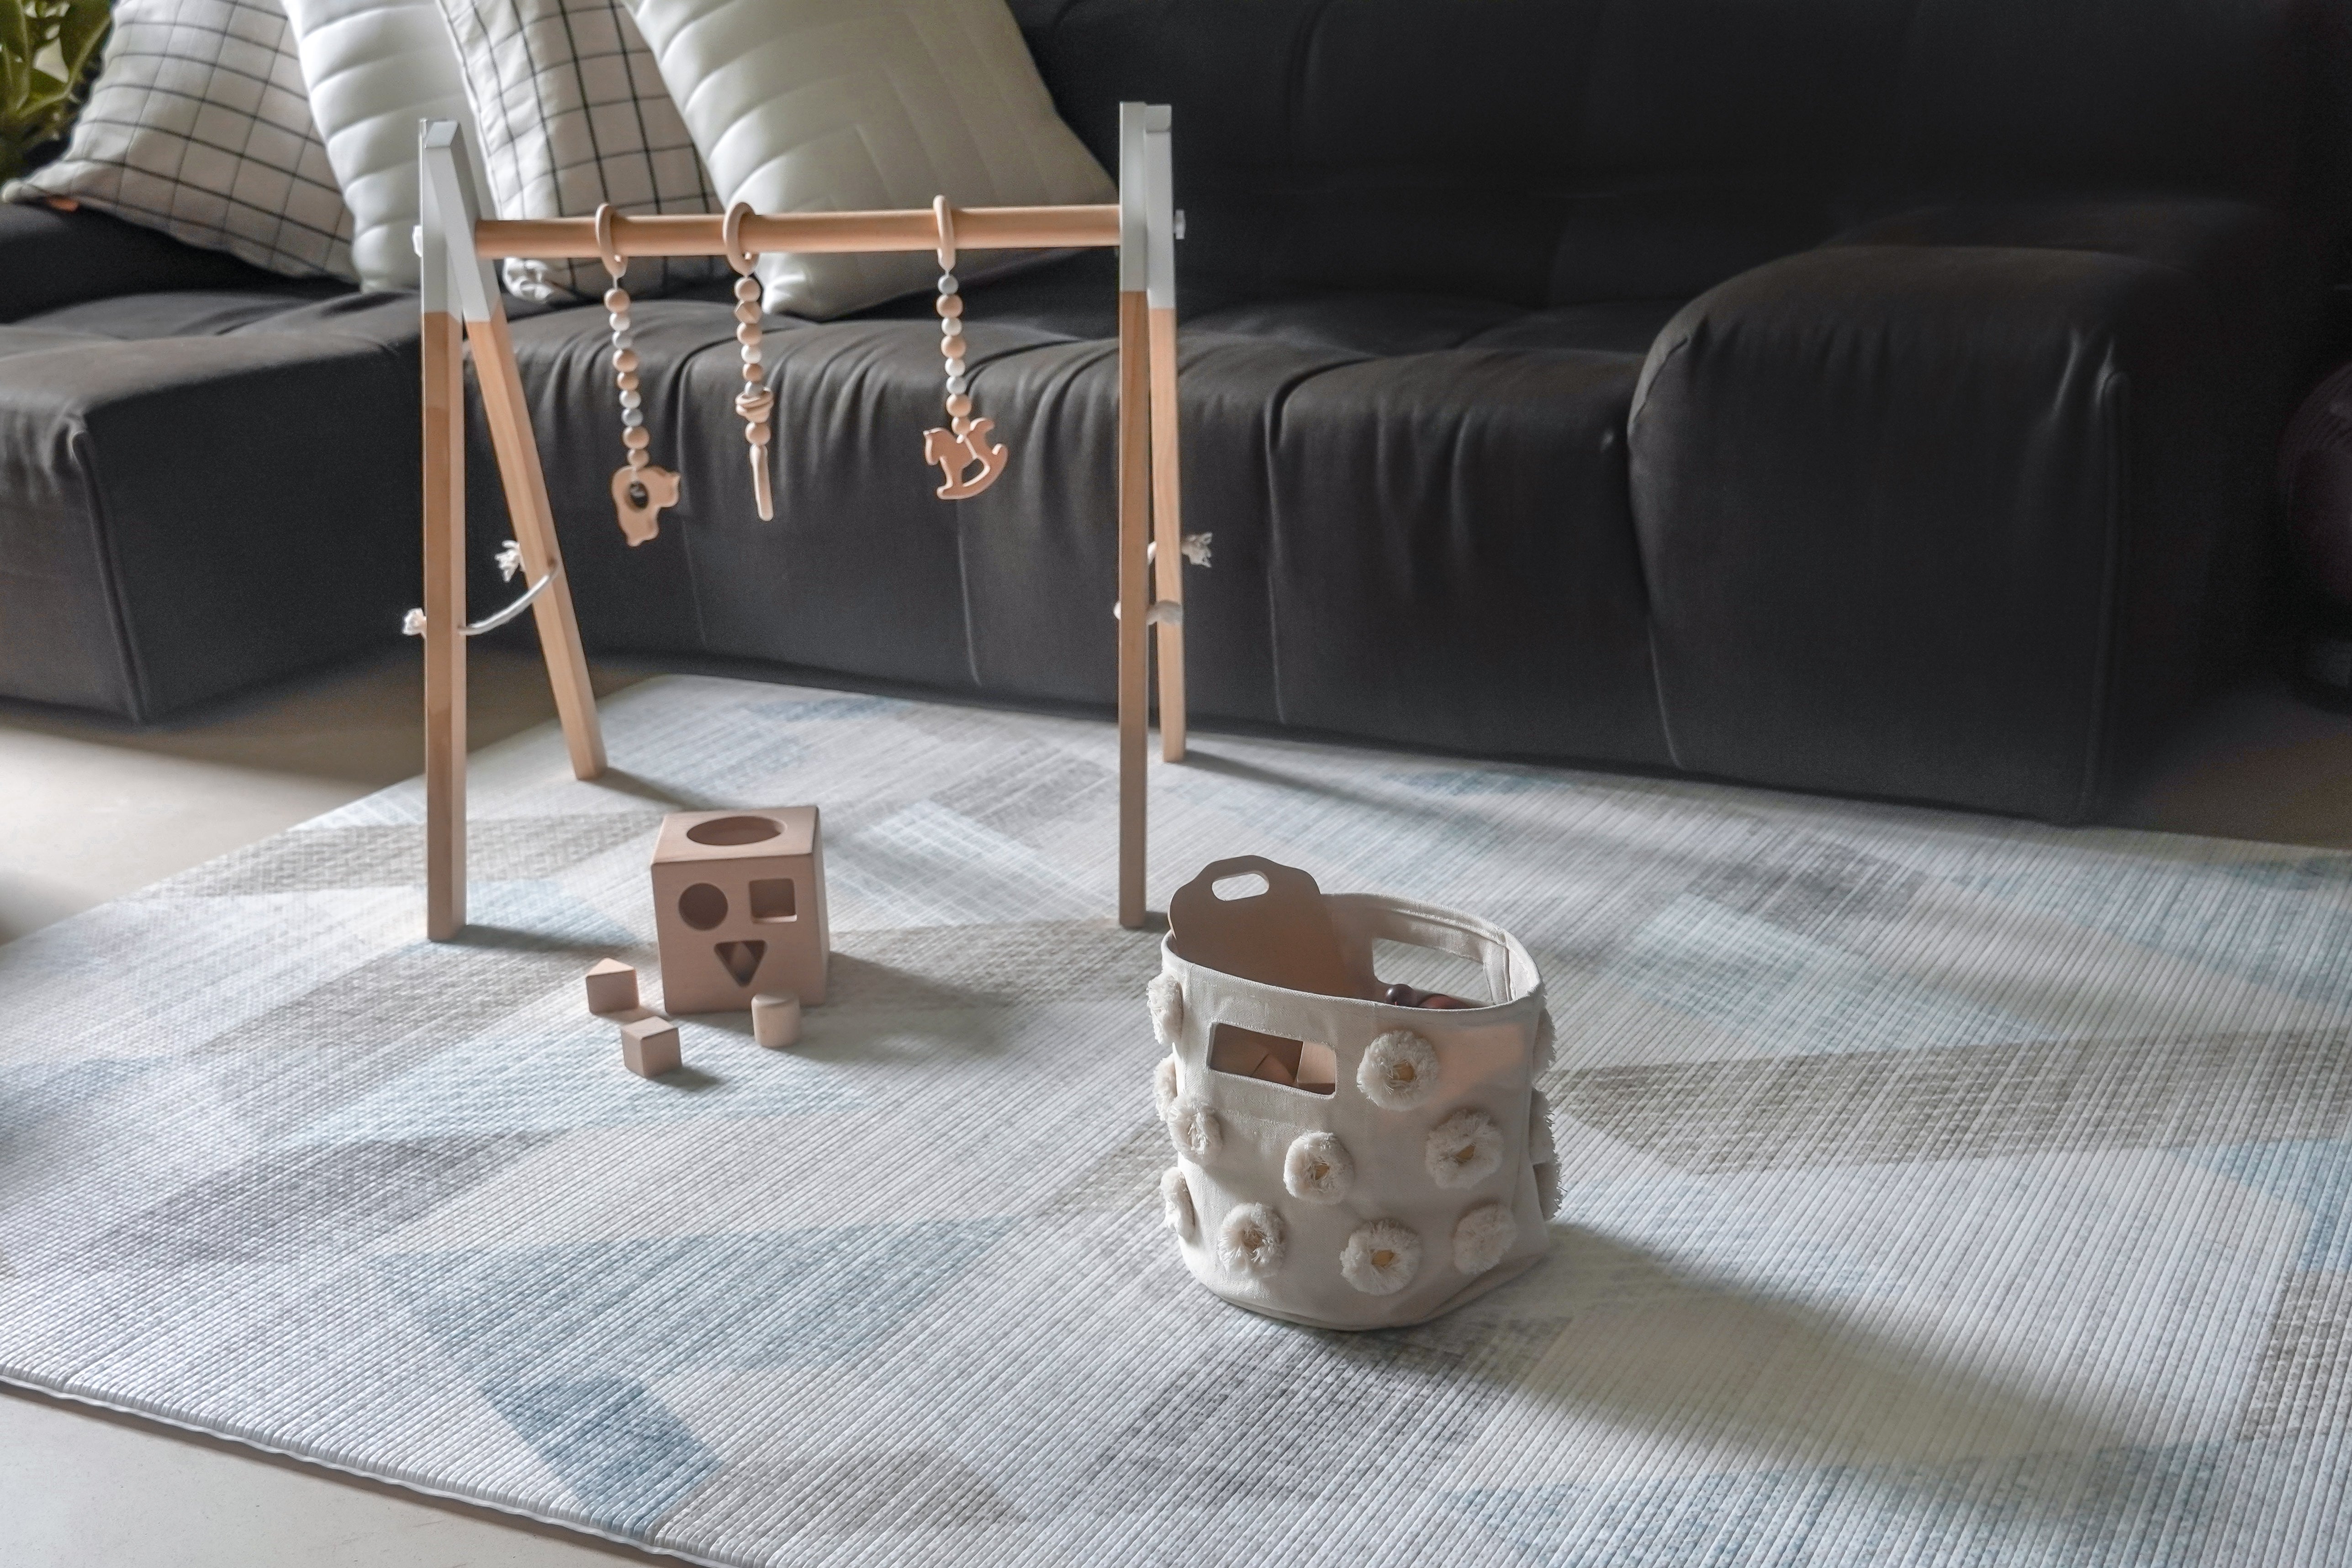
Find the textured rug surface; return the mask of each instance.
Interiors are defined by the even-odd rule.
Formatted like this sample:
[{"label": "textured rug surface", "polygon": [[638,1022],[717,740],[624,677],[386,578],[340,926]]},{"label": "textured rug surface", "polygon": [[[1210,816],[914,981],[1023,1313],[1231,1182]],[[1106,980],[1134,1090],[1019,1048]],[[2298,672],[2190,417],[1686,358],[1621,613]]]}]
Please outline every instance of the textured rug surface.
[{"label": "textured rug surface", "polygon": [[[1193,1286],[1160,1224],[1155,1182],[1171,1156],[1148,1089],[1154,940],[1111,925],[1114,782],[1109,727],[701,679],[666,679],[607,704],[614,776],[574,783],[551,733],[477,758],[473,927],[457,944],[422,942],[420,791],[403,786],[0,951],[0,1375],[724,1563],[2319,1564],[2352,1558],[2352,864],[2335,854],[2012,823],[1735,790],[1207,737],[1189,767],[1155,768],[1153,904],[1209,858],[1254,850],[1310,869],[1332,890],[1381,890],[1475,910],[1517,932],[1546,970],[1561,1051],[1548,1078],[1565,1195],[1546,1263],[1456,1314],[1415,1330],[1349,1337],[1253,1318]],[[580,972],[607,954],[654,967],[645,858],[664,810],[821,803],[836,949],[834,996],[792,1053],[757,1050],[743,1019],[686,1024],[687,1072],[648,1082],[622,1071],[614,1028],[583,1013]]]}]

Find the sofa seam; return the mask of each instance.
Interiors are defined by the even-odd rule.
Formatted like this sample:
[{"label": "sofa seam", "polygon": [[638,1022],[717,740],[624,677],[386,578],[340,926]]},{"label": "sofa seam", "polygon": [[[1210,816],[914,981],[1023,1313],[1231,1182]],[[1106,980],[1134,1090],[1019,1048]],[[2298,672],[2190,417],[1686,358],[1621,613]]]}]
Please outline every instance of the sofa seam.
[{"label": "sofa seam", "polygon": [[68,441],[89,505],[93,528],[92,551],[100,569],[102,597],[110,622],[110,640],[128,703],[127,717],[135,725],[149,724],[154,705],[143,660],[140,655],[124,598],[124,574],[93,448],[94,438],[86,422],[78,421]]},{"label": "sofa seam", "polygon": [[[1655,383],[1653,362],[1646,359],[1634,398],[1629,404],[1625,423],[1625,453],[1628,507],[1634,537],[1633,555],[1637,584],[1643,596],[1643,614],[1646,643],[1649,649],[1654,704],[1668,760],[1675,768],[1688,769],[1681,758],[1666,697],[1659,638],[1658,597],[1650,569],[1650,554],[1643,542],[1633,458],[1634,429]],[[1668,361],[1690,349],[1691,338],[1687,329],[1659,356],[1654,339],[1654,371],[1662,373]]]},{"label": "sofa seam", "polygon": [[2105,563],[2101,577],[2101,599],[2098,614],[2099,643],[2093,672],[2093,723],[2089,725],[2081,781],[2072,815],[2073,821],[2088,821],[2102,793],[2105,770],[2112,764],[2112,732],[2124,719],[2114,707],[2113,687],[2118,631],[2116,619],[2125,601],[2122,580],[2129,566],[2122,540],[2124,500],[2128,492],[2129,444],[2125,433],[2129,418],[2130,373],[2110,367],[2101,379],[2098,396],[2102,410],[2107,473],[2105,526]]},{"label": "sofa seam", "polygon": [[1307,381],[1369,361],[1375,356],[1359,356],[1305,369],[1284,382],[1271,400],[1265,417],[1264,474],[1267,501],[1266,570],[1265,573],[1265,612],[1268,636],[1269,686],[1276,723],[1283,727],[1289,724],[1284,693],[1281,622],[1277,610],[1276,585],[1284,537],[1278,519],[1276,457],[1288,402]]}]

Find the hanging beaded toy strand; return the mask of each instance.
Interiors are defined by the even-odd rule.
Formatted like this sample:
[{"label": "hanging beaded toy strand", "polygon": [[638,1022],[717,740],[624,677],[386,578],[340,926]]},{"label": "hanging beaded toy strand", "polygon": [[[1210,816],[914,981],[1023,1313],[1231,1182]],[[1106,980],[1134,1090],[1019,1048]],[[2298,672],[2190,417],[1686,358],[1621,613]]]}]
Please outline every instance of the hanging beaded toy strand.
[{"label": "hanging beaded toy strand", "polygon": [[651,465],[631,311],[631,298],[621,285],[628,262],[618,252],[613,236],[614,210],[607,204],[600,205],[595,215],[595,240],[613,285],[604,297],[611,329],[612,361],[620,402],[626,464],[613,476],[612,489],[620,525],[630,545],[641,544],[657,535],[659,511],[677,502],[680,482],[675,473]]},{"label": "hanging beaded toy strand", "polygon": [[774,394],[766,383],[762,350],[761,310],[762,285],[755,274],[758,256],[743,248],[740,238],[741,224],[752,210],[749,203],[740,202],[730,206],[723,220],[722,241],[727,260],[738,275],[734,287],[743,385],[734,402],[736,413],[743,419],[758,513],[762,520],[773,519],[771,474],[767,458]]},{"label": "hanging beaded toy strand", "polygon": [[[944,194],[935,198],[934,212],[939,232],[938,257],[941,267],[936,309],[941,319],[941,349],[946,376],[945,407],[951,427],[925,432],[925,462],[940,466],[947,482],[935,493],[943,499],[963,499],[985,490],[1001,475],[1010,457],[1007,446],[987,442],[994,422],[973,418],[962,319],[965,308],[954,271],[957,253],[952,214]],[[961,475],[971,463],[982,466],[978,476],[967,482]]]}]

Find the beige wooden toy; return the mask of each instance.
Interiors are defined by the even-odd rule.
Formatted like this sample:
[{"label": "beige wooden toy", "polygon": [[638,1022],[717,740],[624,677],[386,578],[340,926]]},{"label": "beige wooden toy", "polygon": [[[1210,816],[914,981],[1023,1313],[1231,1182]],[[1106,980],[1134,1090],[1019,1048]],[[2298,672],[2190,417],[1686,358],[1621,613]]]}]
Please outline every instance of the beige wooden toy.
[{"label": "beige wooden toy", "polygon": [[649,1078],[677,1070],[682,1064],[678,1029],[674,1023],[656,1014],[622,1022],[621,1030],[624,1064],[634,1073]]},{"label": "beige wooden toy", "polygon": [[818,810],[811,806],[754,810],[726,810],[673,814],[665,819],[654,852],[651,877],[666,1008],[675,1014],[746,1009],[756,996],[791,992],[813,1006],[824,1000],[829,946]]},{"label": "beige wooden toy", "polygon": [[601,1015],[623,1014],[636,1010],[640,1005],[636,973],[633,967],[611,958],[598,962],[585,975],[586,1003],[592,1013]]},{"label": "beige wooden toy", "polygon": [[761,995],[752,998],[751,1009],[756,1042],[763,1047],[773,1050],[787,1048],[798,1041],[802,1020],[802,1005],[798,997],[789,992],[779,995]]},{"label": "beige wooden toy", "polygon": [[[1169,108],[1129,101],[1118,106],[1118,202],[1087,205],[957,209],[942,196],[929,210],[631,214],[603,208],[593,218],[485,219],[456,121],[427,121],[420,146],[425,602],[403,624],[425,642],[427,937],[447,941],[466,925],[466,641],[533,612],[575,776],[593,779],[607,767],[601,730],[511,335],[489,263],[501,257],[601,258],[610,277],[611,369],[621,413],[625,461],[611,480],[617,521],[632,545],[656,537],[661,512],[680,503],[679,476],[655,464],[625,270],[631,257],[725,256],[738,269],[764,251],[849,254],[937,251],[943,264],[938,302],[949,425],[924,432],[923,454],[947,481],[935,493],[950,502],[980,495],[1003,471],[1011,452],[974,412],[974,364],[965,357],[964,305],[951,268],[956,252],[1114,248],[1118,252],[1117,516],[1118,919],[1129,929],[1146,925],[1147,757],[1155,628],[1163,758],[1179,761],[1185,751],[1181,564],[1206,564],[1206,535],[1182,535],[1180,526],[1172,183]],[[500,612],[469,622],[466,598],[467,346],[528,586]],[[760,516],[772,515],[768,453],[779,435],[752,282],[736,287],[744,385],[732,408],[744,422]],[[677,1004],[665,939],[665,988]],[[794,983],[809,1003],[822,992]]]}]

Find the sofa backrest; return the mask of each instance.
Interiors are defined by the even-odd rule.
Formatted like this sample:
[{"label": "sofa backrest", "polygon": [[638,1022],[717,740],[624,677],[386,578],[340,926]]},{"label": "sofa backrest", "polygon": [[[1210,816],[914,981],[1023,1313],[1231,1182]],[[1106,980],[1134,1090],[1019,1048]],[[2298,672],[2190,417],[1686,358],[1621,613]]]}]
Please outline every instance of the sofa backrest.
[{"label": "sofa backrest", "polygon": [[1176,108],[1179,200],[1188,210],[1187,275],[1251,294],[1335,287],[1456,292],[1529,304],[1683,296],[1885,211],[1951,195],[2128,190],[2225,194],[2284,208],[2307,200],[2317,87],[2345,52],[2325,32],[2339,0],[1013,0],[1048,85],[1082,137],[1111,165],[1117,100],[1141,98]]}]

